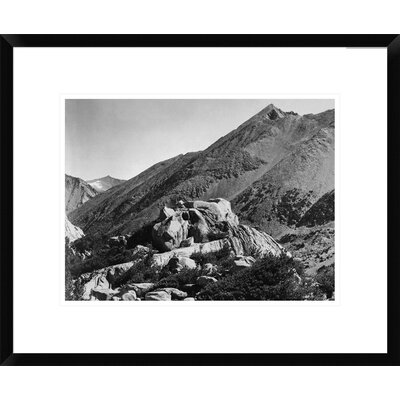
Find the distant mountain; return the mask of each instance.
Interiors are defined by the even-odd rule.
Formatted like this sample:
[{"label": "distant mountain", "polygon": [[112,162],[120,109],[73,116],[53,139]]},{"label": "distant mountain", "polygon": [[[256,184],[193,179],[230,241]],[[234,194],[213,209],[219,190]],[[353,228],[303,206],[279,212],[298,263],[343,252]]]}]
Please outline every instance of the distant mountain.
[{"label": "distant mountain", "polygon": [[[141,205],[147,197],[152,197],[152,192],[164,185],[169,186],[169,182],[173,179],[175,175],[194,159],[198,153],[189,153],[185,155],[179,155],[170,159],[160,162],[154,165],[133,178],[98,195],[89,202],[84,204],[82,209],[77,209],[69,215],[70,219],[77,225],[83,228],[86,233],[116,234],[132,232],[158,217],[159,211],[158,206],[147,208]],[[142,214],[136,210],[145,209]]]},{"label": "distant mountain", "polygon": [[81,179],[76,177],[65,175],[65,211],[67,214],[79,207],[86,202],[97,195],[98,191]]},{"label": "distant mountain", "polygon": [[117,179],[112,177],[108,175],[102,178],[85,181],[92,186],[97,192],[101,193],[106,191],[113,187],[125,182],[125,180]]},{"label": "distant mountain", "polygon": [[328,110],[322,113],[301,116],[293,112],[285,112],[271,104],[203,151],[178,156],[155,165],[133,178],[100,194],[70,214],[71,221],[89,234],[115,235],[133,232],[156,219],[162,206],[173,206],[180,200],[188,201],[197,199],[206,200],[219,197],[232,201],[233,208],[241,220],[279,238],[298,228],[299,221],[319,221],[320,217],[307,217],[306,213],[324,195],[334,189],[334,110]]}]

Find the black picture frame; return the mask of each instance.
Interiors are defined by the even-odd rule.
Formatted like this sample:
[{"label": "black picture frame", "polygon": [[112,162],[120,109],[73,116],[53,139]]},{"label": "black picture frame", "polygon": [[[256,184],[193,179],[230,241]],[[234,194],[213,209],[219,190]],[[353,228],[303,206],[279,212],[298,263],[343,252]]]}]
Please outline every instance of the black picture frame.
[{"label": "black picture frame", "polygon": [[[400,273],[395,252],[399,235],[395,227],[399,225],[398,187],[400,182],[398,156],[400,137],[400,35],[391,35],[0,35],[0,206],[1,210],[0,223],[0,361],[1,365],[156,365],[160,366],[187,365],[210,365],[214,366],[237,365],[400,365]],[[13,346],[13,47],[354,47],[363,48],[380,47],[387,48],[387,81],[388,105],[387,109],[388,171],[388,220],[387,296],[387,353],[381,354],[298,354],[266,354],[262,353],[252,354],[187,354],[81,354],[26,354],[14,353]]]}]

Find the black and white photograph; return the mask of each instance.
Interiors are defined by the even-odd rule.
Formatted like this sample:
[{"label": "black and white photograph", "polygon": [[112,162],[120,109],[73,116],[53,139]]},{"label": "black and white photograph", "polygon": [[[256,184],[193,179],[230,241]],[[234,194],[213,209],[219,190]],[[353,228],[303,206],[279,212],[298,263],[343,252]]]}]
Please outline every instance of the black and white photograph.
[{"label": "black and white photograph", "polygon": [[334,159],[335,99],[65,99],[65,299],[75,301],[139,301],[286,300],[331,301],[335,299],[335,211]]},{"label": "black and white photograph", "polygon": [[394,400],[399,398],[400,332],[399,269],[396,251],[399,233],[400,41],[397,2],[363,3],[339,1],[332,7],[321,7],[315,2],[201,2],[113,2],[62,2],[2,2],[0,46],[0,175],[1,184],[0,243],[0,366],[0,390],[4,399],[35,398],[65,400],[86,395],[99,400],[126,395],[128,381],[136,394],[170,400],[183,393],[193,400],[204,398],[204,387],[212,397],[242,400],[267,392],[270,398],[308,400],[315,394],[334,400],[354,395],[358,398]]}]

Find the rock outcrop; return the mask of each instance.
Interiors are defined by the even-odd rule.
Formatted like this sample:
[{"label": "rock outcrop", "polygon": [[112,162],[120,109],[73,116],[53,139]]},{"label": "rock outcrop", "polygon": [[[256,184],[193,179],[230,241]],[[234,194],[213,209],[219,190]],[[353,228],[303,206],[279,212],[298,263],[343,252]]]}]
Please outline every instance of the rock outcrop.
[{"label": "rock outcrop", "polygon": [[175,273],[182,271],[183,269],[192,270],[197,268],[195,261],[188,257],[176,256],[178,257],[172,257],[168,262],[167,267],[170,272]]},{"label": "rock outcrop", "polygon": [[69,243],[71,243],[80,238],[84,236],[82,229],[74,225],[68,220],[67,216],[65,216],[65,238],[67,238]]},{"label": "rock outcrop", "polygon": [[92,289],[91,293],[90,300],[96,300],[105,301],[112,300],[114,296],[118,295],[118,291],[107,288],[102,288],[96,287],[98,288]]},{"label": "rock outcrop", "polygon": [[154,288],[155,284],[153,283],[131,283],[123,286],[123,290],[131,291],[131,290],[135,291],[137,297],[141,297],[145,296],[146,293],[151,291]]},{"label": "rock outcrop", "polygon": [[[110,289],[114,288],[120,278],[134,268],[148,256],[149,250],[146,246],[137,246],[132,255],[133,261],[111,266],[83,274],[77,279],[83,288],[82,300],[87,300],[91,299],[93,289]],[[139,289],[145,290],[143,286]]]},{"label": "rock outcrop", "polygon": [[116,296],[114,297],[118,297],[123,301],[136,301],[137,299],[137,294],[135,290],[123,290]]},{"label": "rock outcrop", "polygon": [[[200,201],[181,203],[177,208],[166,213],[164,207],[160,213],[160,221],[154,225],[152,233],[154,242],[162,252],[153,255],[152,265],[159,269],[165,266],[174,258],[189,258],[195,254],[203,254],[217,253],[223,250],[228,250],[237,255],[244,255],[255,254],[261,256],[268,254],[278,256],[284,253],[289,255],[279,243],[266,233],[245,225],[240,225],[237,216],[233,213],[229,202],[224,199],[212,199],[208,202]],[[182,248],[181,243],[187,241],[188,237],[193,238],[193,244]],[[221,238],[216,240],[212,238]]]},{"label": "rock outcrop", "polygon": [[175,288],[164,288],[162,289],[158,289],[154,291],[150,292],[148,292],[145,296],[145,300],[152,301],[163,301],[178,300],[182,300],[186,298],[188,294]]},{"label": "rock outcrop", "polygon": [[175,210],[165,207],[160,211],[160,217],[161,221],[154,225],[152,233],[154,243],[160,251],[169,251],[181,247],[190,247],[191,244],[209,242],[216,232],[220,233],[224,223],[238,224],[238,217],[232,212],[230,204],[227,200],[219,198],[217,199],[211,199],[207,202],[203,201],[182,202],[179,208]]},{"label": "rock outcrop", "polygon": [[234,261],[234,265],[235,267],[240,269],[245,268],[249,268],[254,264],[256,260],[251,256],[236,256]]},{"label": "rock outcrop", "polygon": [[92,291],[102,289],[111,289],[117,278],[121,276],[133,267],[134,262],[129,262],[104,268],[93,272],[87,273],[81,275],[78,280],[83,287],[83,291],[82,300],[90,300],[92,296]]},{"label": "rock outcrop", "polygon": [[159,290],[157,291],[146,293],[145,300],[150,301],[172,301],[171,294],[169,293],[165,290]]},{"label": "rock outcrop", "polygon": [[201,254],[205,255],[208,254],[217,253],[227,248],[232,248],[231,241],[227,238],[206,243],[197,243],[192,246],[183,248],[174,249],[174,250],[162,253],[157,253],[152,256],[152,260],[151,262],[154,267],[160,269],[170,262],[168,261],[174,257],[185,257],[189,258],[195,254]]}]

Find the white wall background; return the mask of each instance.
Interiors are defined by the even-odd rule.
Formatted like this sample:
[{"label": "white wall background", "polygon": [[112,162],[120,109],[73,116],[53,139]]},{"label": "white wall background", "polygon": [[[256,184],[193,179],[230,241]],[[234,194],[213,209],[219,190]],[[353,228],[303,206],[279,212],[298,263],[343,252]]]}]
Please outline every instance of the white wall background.
[{"label": "white wall background", "polygon": [[[75,0],[54,2],[50,0],[1,1],[0,31],[4,33],[398,33],[400,29],[398,1],[386,1],[374,2],[337,0],[333,3],[324,3],[317,0],[291,1],[225,1],[205,0],[200,3],[182,0],[137,2],[121,0],[109,1],[89,1]],[[239,399],[266,396],[279,399],[307,399],[322,396],[326,399],[352,398],[375,399],[398,399],[398,377],[400,368],[358,367],[318,367],[210,368],[100,368],[86,367],[64,368],[15,368],[9,367],[0,369],[0,385],[3,398],[79,399],[84,398],[108,399],[115,396],[173,399],[182,394],[189,394],[193,399],[216,398],[226,398]]]}]

